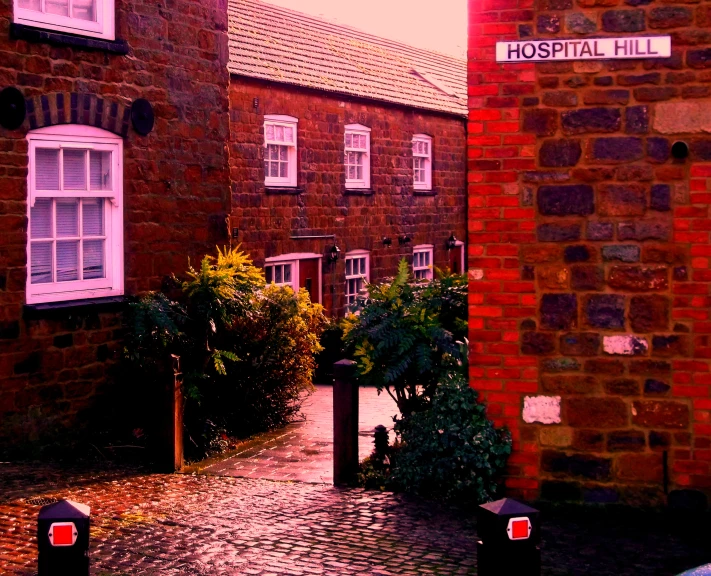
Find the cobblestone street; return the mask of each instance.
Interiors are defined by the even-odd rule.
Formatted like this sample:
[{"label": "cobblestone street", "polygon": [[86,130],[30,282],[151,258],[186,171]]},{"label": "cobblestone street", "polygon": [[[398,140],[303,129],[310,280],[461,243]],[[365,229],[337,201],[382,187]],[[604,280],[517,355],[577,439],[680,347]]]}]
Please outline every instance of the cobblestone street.
[{"label": "cobblestone street", "polygon": [[[66,497],[92,506],[91,558],[93,576],[148,575],[243,575],[263,576],[475,574],[475,523],[469,513],[387,493],[337,488],[323,484],[284,482],[204,475],[160,475],[128,470],[87,473],[62,470],[51,466],[1,463],[0,468],[0,575],[36,575],[36,519],[40,506],[52,497]],[[567,512],[559,508],[543,511],[543,572],[544,576],[671,576],[687,568],[711,561],[706,518],[693,527],[685,524],[683,529],[662,514],[646,511],[601,511],[587,508]]]}]

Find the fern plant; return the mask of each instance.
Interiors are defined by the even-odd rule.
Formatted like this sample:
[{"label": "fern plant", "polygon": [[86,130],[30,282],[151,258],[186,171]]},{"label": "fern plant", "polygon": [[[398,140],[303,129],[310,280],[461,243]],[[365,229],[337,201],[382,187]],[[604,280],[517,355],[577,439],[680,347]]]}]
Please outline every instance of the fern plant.
[{"label": "fern plant", "polygon": [[463,363],[462,350],[455,340],[453,333],[442,325],[441,317],[444,288],[414,283],[404,258],[399,264],[397,274],[391,282],[367,285],[367,295],[360,298],[358,313],[348,315],[344,321],[344,340],[357,363],[361,383],[386,390],[393,398],[404,416],[425,408],[432,397],[439,381],[462,369]]}]

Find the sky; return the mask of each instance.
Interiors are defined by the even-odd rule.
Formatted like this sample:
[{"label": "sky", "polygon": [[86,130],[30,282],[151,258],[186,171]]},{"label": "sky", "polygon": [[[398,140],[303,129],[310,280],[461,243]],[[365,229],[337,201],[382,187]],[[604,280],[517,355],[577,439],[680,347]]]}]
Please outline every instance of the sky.
[{"label": "sky", "polygon": [[348,25],[378,36],[396,40],[418,47],[435,51],[466,59],[467,9],[467,0],[438,0],[434,1],[414,0],[359,0],[355,2],[344,0],[264,0],[271,3],[321,17],[340,24]]}]

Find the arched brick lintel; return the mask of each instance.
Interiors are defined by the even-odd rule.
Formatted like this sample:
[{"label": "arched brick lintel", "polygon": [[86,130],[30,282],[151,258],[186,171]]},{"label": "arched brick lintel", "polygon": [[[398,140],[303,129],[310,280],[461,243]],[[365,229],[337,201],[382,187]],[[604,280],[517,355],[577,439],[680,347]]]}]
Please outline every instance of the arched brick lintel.
[{"label": "arched brick lintel", "polygon": [[79,124],[97,127],[111,132],[123,137],[127,136],[130,123],[130,114],[131,106],[114,101],[109,101],[92,94],[59,92],[47,94],[26,99],[27,111],[27,121],[31,130],[44,127],[63,124]]}]

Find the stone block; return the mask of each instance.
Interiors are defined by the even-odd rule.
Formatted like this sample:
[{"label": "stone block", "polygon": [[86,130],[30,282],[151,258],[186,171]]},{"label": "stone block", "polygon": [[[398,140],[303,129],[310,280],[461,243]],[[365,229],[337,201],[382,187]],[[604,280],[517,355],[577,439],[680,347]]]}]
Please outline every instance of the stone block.
[{"label": "stone block", "polygon": [[555,186],[541,186],[538,191],[537,198],[537,204],[540,213],[544,215],[566,216],[571,215],[588,215],[594,213],[594,192],[592,187],[588,185],[559,185]]},{"label": "stone block", "polygon": [[581,225],[578,223],[570,223],[568,224],[542,224],[537,227],[537,237],[540,242],[557,242],[576,241],[580,239],[581,231]]},{"label": "stone block", "polygon": [[559,396],[525,396],[522,414],[523,419],[526,423],[559,424],[561,421],[561,413],[560,404],[561,400]]},{"label": "stone block", "polygon": [[539,266],[537,269],[538,284],[541,289],[549,289],[551,290],[566,289],[569,284],[570,273],[568,269],[561,265],[555,265],[551,266]]},{"label": "stone block", "polygon": [[645,213],[647,204],[646,191],[644,185],[633,183],[627,184],[605,184],[600,186],[599,193],[599,200],[598,213],[603,216],[640,216]]},{"label": "stone block", "polygon": [[614,84],[614,78],[610,76],[598,76],[594,78],[594,84],[597,86],[610,86]]},{"label": "stone block", "polygon": [[610,395],[627,396],[639,396],[641,393],[641,386],[638,380],[627,378],[617,378],[605,382],[604,385],[605,392]]},{"label": "stone block", "polygon": [[605,32],[640,32],[646,30],[645,19],[645,14],[644,10],[638,9],[632,10],[610,10],[602,13],[602,27]]},{"label": "stone block", "polygon": [[632,222],[625,222],[618,224],[618,240],[633,240],[637,241],[654,240],[666,241],[670,240],[672,232],[672,226],[670,220],[639,220]]},{"label": "stone block", "polygon": [[568,454],[564,452],[549,450],[544,450],[541,459],[541,469],[554,475],[558,474],[565,477],[576,477],[598,481],[607,480],[611,479],[612,463],[611,459],[589,455],[577,454]]},{"label": "stone block", "polygon": [[682,27],[690,25],[693,21],[693,13],[690,8],[679,6],[666,6],[653,8],[649,13],[648,17],[649,27],[655,29],[665,29]]},{"label": "stone block", "polygon": [[628,162],[638,160],[644,156],[642,139],[635,137],[602,137],[594,140],[592,146],[592,157],[596,160],[614,162]]},{"label": "stone block", "polygon": [[588,262],[592,256],[590,247],[583,245],[575,245],[573,246],[569,246],[564,249],[564,259],[566,263]]},{"label": "stone block", "polygon": [[668,449],[671,445],[671,435],[669,432],[657,431],[650,431],[648,437],[648,441],[649,445],[652,450],[663,450]]},{"label": "stone block", "polygon": [[581,61],[574,61],[573,64],[574,72],[578,74],[597,74],[603,70],[603,66],[602,62],[598,61],[588,60],[583,60]]},{"label": "stone block", "polygon": [[595,107],[597,108],[586,108],[565,112],[561,115],[563,132],[570,135],[574,134],[608,132],[616,132],[621,127],[621,114],[619,109],[615,108]]},{"label": "stone block", "polygon": [[594,13],[589,14],[582,12],[567,13],[565,22],[567,31],[571,33],[584,34],[589,34],[595,32],[597,29],[596,17]]},{"label": "stone block", "polygon": [[671,152],[671,145],[668,139],[659,137],[651,137],[647,139],[646,150],[647,156],[652,162],[659,163],[664,163],[670,158]]},{"label": "stone block", "polygon": [[542,101],[545,106],[556,107],[570,107],[577,106],[578,102],[578,97],[576,91],[570,91],[561,90],[557,91],[543,92]]},{"label": "stone block", "polygon": [[676,102],[661,102],[656,105],[656,112],[653,126],[655,131],[664,134],[701,133],[711,133],[711,112],[708,105],[701,101],[680,101]]},{"label": "stone block", "polygon": [[526,133],[533,133],[539,136],[551,136],[556,133],[558,126],[558,111],[554,109],[548,109],[542,108],[538,109],[524,110],[523,115],[522,131]]},{"label": "stone block", "polygon": [[656,360],[638,360],[630,363],[629,368],[630,374],[659,375],[671,374],[671,365],[669,362]]},{"label": "stone block", "polygon": [[656,331],[663,331],[668,329],[670,312],[670,303],[667,297],[659,295],[632,296],[630,303],[629,315],[630,325],[633,331],[640,333],[646,333]]},{"label": "stone block", "polygon": [[537,32],[540,34],[554,34],[559,32],[561,28],[561,21],[559,16],[555,14],[540,14],[537,19]]},{"label": "stone block", "polygon": [[591,290],[595,291],[602,290],[604,286],[604,271],[602,267],[591,265],[583,265],[579,266],[573,266],[571,270],[571,287],[575,290]]},{"label": "stone block", "polygon": [[588,240],[603,241],[607,241],[612,240],[614,232],[614,225],[612,222],[588,221],[586,229],[586,236]]},{"label": "stone block", "polygon": [[711,68],[711,48],[703,48],[701,49],[695,49],[687,51],[686,58],[687,64],[689,67],[698,69]]},{"label": "stone block", "polygon": [[521,337],[521,350],[523,354],[530,355],[546,355],[554,352],[556,348],[555,341],[555,335],[551,333],[546,333],[530,331],[523,333]]},{"label": "stone block", "polygon": [[691,155],[692,159],[698,161],[711,161],[711,139],[693,139],[690,146]]},{"label": "stone block", "polygon": [[542,329],[557,330],[567,330],[577,327],[577,295],[573,294],[543,294],[540,303],[540,323]]},{"label": "stone block", "polygon": [[600,347],[601,339],[600,335],[596,333],[571,333],[560,336],[560,353],[569,356],[593,356],[597,355]]},{"label": "stone block", "polygon": [[608,277],[608,285],[614,289],[638,292],[666,290],[668,287],[668,271],[666,267],[639,266],[611,266]]},{"label": "stone block", "polygon": [[575,358],[556,358],[552,359],[546,359],[541,362],[541,371],[545,373],[555,373],[575,371],[580,370],[580,364]]},{"label": "stone block", "polygon": [[577,450],[598,452],[603,450],[605,437],[603,433],[597,430],[574,429],[572,447]]},{"label": "stone block", "polygon": [[570,397],[565,400],[565,410],[568,425],[578,428],[613,429],[628,426],[628,409],[626,404],[622,399],[616,398],[592,397]]},{"label": "stone block", "polygon": [[580,394],[593,394],[599,391],[600,387],[596,378],[590,375],[574,374],[545,374],[541,376],[541,383],[543,391],[550,394],[559,394],[563,395]]},{"label": "stone block", "polygon": [[634,95],[638,102],[657,102],[665,100],[668,100],[677,96],[679,92],[678,88],[673,86],[667,86],[663,87],[641,87],[634,90]]},{"label": "stone block", "polygon": [[567,447],[571,445],[573,436],[572,428],[560,426],[546,426],[540,428],[538,432],[539,436],[539,442],[542,446]]},{"label": "stone block", "polygon": [[587,295],[584,310],[584,317],[587,325],[594,328],[611,329],[623,329],[625,324],[625,297],[621,295],[611,294]]},{"label": "stone block", "polygon": [[617,375],[622,375],[625,370],[624,364],[620,360],[604,359],[594,359],[585,361],[584,368],[585,372],[594,374]]},{"label": "stone block", "polygon": [[542,11],[546,11],[567,10],[573,8],[573,0],[539,0],[538,9]]},{"label": "stone block", "polygon": [[637,430],[621,430],[608,433],[607,440],[607,450],[610,452],[639,452],[644,451],[646,444],[646,438],[644,432]]},{"label": "stone block", "polygon": [[560,260],[562,253],[562,248],[557,245],[526,244],[521,247],[521,258],[523,262],[534,264],[538,264],[550,262],[554,262]]},{"label": "stone block", "polygon": [[645,395],[663,395],[667,394],[671,390],[671,386],[660,380],[656,379],[649,378],[644,381],[644,391]]},{"label": "stone block", "polygon": [[620,496],[618,490],[612,487],[594,486],[585,488],[583,492],[583,498],[586,503],[597,504],[611,504],[616,503],[620,500]]},{"label": "stone block", "polygon": [[650,209],[657,211],[669,211],[671,208],[671,189],[669,185],[665,184],[656,184],[651,187],[650,204]]},{"label": "stone block", "polygon": [[652,350],[653,356],[669,357],[674,356],[685,356],[688,354],[689,346],[689,337],[681,335],[670,335],[666,336],[656,335],[652,339]]},{"label": "stone block", "polygon": [[628,164],[619,166],[615,171],[616,178],[620,181],[642,182],[655,180],[654,167],[646,162],[645,164]]},{"label": "stone block", "polygon": [[631,96],[630,90],[612,89],[609,90],[589,90],[585,92],[583,96],[584,104],[589,105],[627,105]]},{"label": "stone block", "polygon": [[20,334],[20,325],[18,321],[2,321],[0,324],[0,340],[9,340],[19,338]]},{"label": "stone block", "polygon": [[639,400],[632,403],[632,420],[635,425],[647,428],[676,429],[687,429],[690,417],[689,408],[686,404],[679,402],[663,400]]},{"label": "stone block", "polygon": [[617,479],[625,481],[634,481],[638,482],[660,484],[663,478],[662,462],[662,458],[660,454],[621,454],[617,460]]},{"label": "stone block", "polygon": [[542,167],[568,167],[575,166],[579,161],[582,154],[582,148],[579,140],[559,139],[554,140],[548,140],[544,141],[539,150],[539,162]]},{"label": "stone block", "polygon": [[649,130],[649,114],[647,106],[641,105],[643,106],[635,106],[627,108],[625,112],[625,132],[629,134],[646,134]]},{"label": "stone block", "polygon": [[603,350],[606,354],[631,356],[646,355],[649,347],[647,340],[639,337],[628,335],[617,335],[615,336],[605,336],[603,339]]},{"label": "stone block", "polygon": [[602,247],[602,258],[606,261],[619,261],[629,263],[639,262],[641,250],[639,246],[635,245],[610,245]]}]

